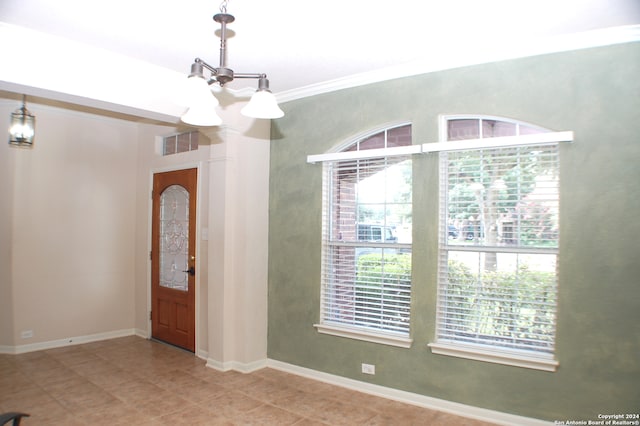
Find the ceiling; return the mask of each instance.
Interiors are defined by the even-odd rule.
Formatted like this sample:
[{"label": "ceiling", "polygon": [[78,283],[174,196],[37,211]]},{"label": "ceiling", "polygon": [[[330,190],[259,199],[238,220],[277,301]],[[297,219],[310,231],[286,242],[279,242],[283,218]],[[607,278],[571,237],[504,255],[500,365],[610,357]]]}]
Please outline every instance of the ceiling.
[{"label": "ceiling", "polygon": [[[369,0],[323,1],[285,0],[269,2],[257,0],[228,0],[227,11],[237,19],[227,27],[232,31],[228,40],[228,66],[236,72],[267,73],[274,93],[288,92],[338,79],[418,61],[435,63],[473,53],[490,55],[493,50],[507,46],[514,48],[539,40],[580,32],[640,23],[640,0],[395,0],[391,1]],[[219,12],[220,2],[201,0],[112,0],[97,2],[82,0],[0,0],[0,21],[6,23],[73,40],[129,56],[187,75],[194,58],[199,57],[213,65],[218,66],[219,50],[218,25],[211,17]],[[252,80],[235,80],[231,87],[256,86]],[[33,64],[45,70],[52,64],[40,63],[35,56]],[[91,64],[86,64],[86,71],[91,72]]]}]

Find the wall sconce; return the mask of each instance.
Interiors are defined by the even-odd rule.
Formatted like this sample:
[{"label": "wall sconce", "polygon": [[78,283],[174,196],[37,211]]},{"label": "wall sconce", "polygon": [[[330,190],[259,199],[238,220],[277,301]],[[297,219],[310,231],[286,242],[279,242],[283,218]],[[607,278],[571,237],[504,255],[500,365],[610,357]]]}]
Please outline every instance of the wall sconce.
[{"label": "wall sconce", "polygon": [[23,106],[11,114],[11,119],[9,131],[9,144],[15,146],[28,147],[32,147],[33,141],[35,134],[35,117],[26,108],[26,95],[23,95]]}]

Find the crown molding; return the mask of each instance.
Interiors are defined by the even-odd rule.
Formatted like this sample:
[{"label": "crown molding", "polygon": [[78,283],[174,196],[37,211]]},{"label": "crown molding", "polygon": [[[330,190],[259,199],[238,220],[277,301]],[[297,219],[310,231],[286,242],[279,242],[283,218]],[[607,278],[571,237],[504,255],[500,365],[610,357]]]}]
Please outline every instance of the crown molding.
[{"label": "crown molding", "polygon": [[407,63],[324,82],[275,94],[279,103],[283,103],[312,96],[389,80],[468,66],[534,56],[640,41],[640,24],[635,25],[621,26],[563,35],[525,42],[518,40],[494,45],[491,49],[479,51],[472,43],[467,51],[456,51],[455,57],[431,58]]}]

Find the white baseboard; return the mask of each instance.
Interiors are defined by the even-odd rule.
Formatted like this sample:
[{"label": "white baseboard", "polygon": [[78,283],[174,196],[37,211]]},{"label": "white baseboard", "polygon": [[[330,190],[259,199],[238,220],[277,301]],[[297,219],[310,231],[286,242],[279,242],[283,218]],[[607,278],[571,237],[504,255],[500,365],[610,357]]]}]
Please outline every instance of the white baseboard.
[{"label": "white baseboard", "polygon": [[243,363],[236,361],[221,362],[211,358],[207,358],[206,366],[213,369],[224,372],[234,370],[243,373],[250,373],[261,369],[267,367],[267,360],[262,360],[256,361],[249,363]]},{"label": "white baseboard", "polygon": [[275,360],[270,359],[266,360],[266,367],[275,369],[323,382],[361,392],[397,401],[472,419],[508,426],[518,425],[523,426],[548,426],[554,423],[545,421],[467,405],[404,391],[359,381],[298,366]]},{"label": "white baseboard", "polygon": [[78,336],[55,340],[16,346],[0,346],[0,354],[20,354],[37,351],[75,345],[123,337],[134,335],[139,335],[137,329],[125,329],[83,336]]},{"label": "white baseboard", "polygon": [[150,339],[150,335],[148,331],[144,329],[141,329],[138,328],[134,329],[134,334],[139,337],[146,339]]}]

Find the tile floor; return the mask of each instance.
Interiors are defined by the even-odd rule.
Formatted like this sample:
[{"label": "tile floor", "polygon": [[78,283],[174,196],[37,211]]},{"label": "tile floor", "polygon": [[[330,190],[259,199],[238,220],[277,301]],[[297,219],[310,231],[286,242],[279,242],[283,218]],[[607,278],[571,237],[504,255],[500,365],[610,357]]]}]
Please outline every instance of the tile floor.
[{"label": "tile floor", "polygon": [[453,425],[484,426],[488,424],[368,395],[272,369],[266,368],[253,373],[221,372],[205,367],[205,362],[191,354],[170,346],[132,336],[123,338],[18,355],[0,355],[0,412],[23,411],[32,414],[23,420],[22,425],[198,425]]}]

